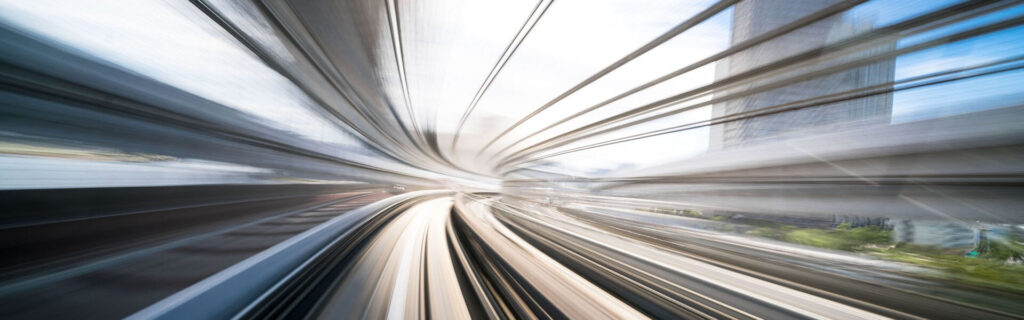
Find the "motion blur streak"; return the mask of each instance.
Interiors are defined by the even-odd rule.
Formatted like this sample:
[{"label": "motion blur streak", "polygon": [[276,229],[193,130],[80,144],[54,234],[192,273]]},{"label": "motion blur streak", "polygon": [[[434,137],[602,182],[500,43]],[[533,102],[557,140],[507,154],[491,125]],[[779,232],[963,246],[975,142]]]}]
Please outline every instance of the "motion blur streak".
[{"label": "motion blur streak", "polygon": [[0,318],[7,319],[856,319],[1024,319],[1024,9],[1020,0],[379,0],[151,0],[0,0]]}]

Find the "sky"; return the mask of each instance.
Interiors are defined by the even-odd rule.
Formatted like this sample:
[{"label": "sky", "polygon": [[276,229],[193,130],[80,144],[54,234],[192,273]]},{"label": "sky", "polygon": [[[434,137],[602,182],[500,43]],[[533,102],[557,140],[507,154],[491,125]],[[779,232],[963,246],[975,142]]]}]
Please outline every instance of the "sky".
[{"label": "sky", "polygon": [[[326,117],[295,85],[266,66],[195,8],[183,1],[53,0],[22,1],[0,0],[0,20],[255,116],[272,125],[314,140],[351,148],[363,146],[355,136]],[[583,79],[711,4],[712,0],[601,1],[566,0],[553,2],[486,92],[467,122],[458,160],[485,165],[474,157],[477,149],[515,121]],[[439,1],[399,1],[406,27],[402,32],[410,90],[418,122],[435,127],[442,137],[450,137],[484,78],[537,3],[528,1],[443,0]],[[728,9],[613,72],[546,110],[495,145],[500,147],[618,93],[729,47],[732,12]],[[1011,72],[983,78],[895,93],[892,122],[909,122],[1019,104],[1024,101],[1023,72]],[[696,156],[707,150],[709,135],[705,127],[596,149],[549,159],[581,173],[651,166]],[[902,56],[896,60],[895,79],[1002,59],[1024,53],[1024,29],[1019,27]],[[715,68],[713,64],[672,79],[526,140],[520,147],[539,142],[576,127],[715,80]],[[854,8],[847,16],[881,27],[958,2],[929,0],[875,0]],[[1024,15],[1024,4],[1009,9],[899,41],[900,48],[976,25]],[[615,137],[710,118],[710,108],[701,108],[625,130]],[[261,39],[261,43],[273,44],[273,39]]]}]

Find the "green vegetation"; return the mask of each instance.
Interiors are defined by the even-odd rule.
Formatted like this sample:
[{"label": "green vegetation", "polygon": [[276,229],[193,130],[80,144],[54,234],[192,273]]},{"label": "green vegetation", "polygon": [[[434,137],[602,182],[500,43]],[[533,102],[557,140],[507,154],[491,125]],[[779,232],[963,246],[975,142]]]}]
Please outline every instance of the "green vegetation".
[{"label": "green vegetation", "polygon": [[1024,265],[1017,263],[1007,263],[1005,259],[1001,259],[1004,251],[993,255],[983,254],[976,257],[967,257],[962,255],[952,254],[933,248],[903,244],[899,244],[890,249],[877,251],[872,254],[885,259],[909,263],[941,271],[937,276],[942,279],[951,280],[972,285],[1018,293],[1024,293]]},{"label": "green vegetation", "polygon": [[1006,261],[1011,260],[1019,261],[1024,260],[1024,235],[1016,233],[1004,238],[999,238],[980,243],[977,250],[981,252],[980,257]]},{"label": "green vegetation", "polygon": [[792,226],[784,225],[782,226],[762,226],[752,230],[748,231],[747,234],[762,237],[783,241],[787,241],[787,234],[798,229]]},{"label": "green vegetation", "polygon": [[939,271],[929,276],[944,280],[951,280],[960,283],[1024,294],[1024,264],[1007,262],[1024,260],[1024,245],[1020,235],[1011,236],[1007,239],[991,240],[981,244],[974,250],[977,254],[973,256],[965,256],[958,250],[944,250],[936,248],[906,244],[893,244],[890,231],[878,226],[852,228],[846,223],[832,229],[800,228],[786,225],[778,226],[763,226],[746,232],[751,235],[817,247],[870,254],[884,259],[909,263]]},{"label": "green vegetation", "polygon": [[[1024,294],[1024,264],[1020,263],[1024,258],[1024,235],[1015,234],[1008,237],[984,242],[974,249],[972,254],[965,256],[962,249],[945,250],[936,248],[892,242],[892,231],[880,226],[869,226],[854,228],[846,222],[832,229],[803,228],[766,221],[748,223],[753,229],[745,232],[750,235],[810,246],[830,249],[869,254],[883,259],[908,263],[938,271],[923,276],[975,286]],[[719,221],[728,218],[720,215],[712,217],[704,216],[700,211],[687,209],[651,208],[650,212]],[[735,232],[735,225],[727,224],[715,229],[724,232]]]},{"label": "green vegetation", "polygon": [[891,243],[891,232],[878,226],[871,226],[856,228],[851,228],[849,224],[845,223],[831,230],[808,228],[797,228],[792,226],[770,227],[762,227],[749,231],[748,234],[789,242],[818,247],[848,251],[856,251],[870,245],[887,245]]},{"label": "green vegetation", "polygon": [[891,243],[891,231],[886,230],[879,226],[869,226],[857,228],[851,228],[849,224],[844,223],[838,227],[831,230],[811,229],[802,229],[794,230],[786,234],[786,241],[819,247],[850,251],[858,250],[870,245],[887,245]]},{"label": "green vegetation", "polygon": [[705,218],[702,212],[697,210],[685,209],[680,209],[658,208],[651,208],[647,210],[654,213],[670,214],[674,215],[695,218]]}]

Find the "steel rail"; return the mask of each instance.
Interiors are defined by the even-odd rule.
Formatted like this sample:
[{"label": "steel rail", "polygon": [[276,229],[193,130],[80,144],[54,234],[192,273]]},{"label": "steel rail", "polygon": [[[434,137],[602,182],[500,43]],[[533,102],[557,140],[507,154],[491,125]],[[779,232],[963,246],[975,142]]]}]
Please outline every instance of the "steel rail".
[{"label": "steel rail", "polygon": [[[238,26],[205,0],[190,0],[190,2],[232,36],[273,70],[287,79],[294,84],[307,96],[323,110],[346,125],[350,129],[355,131],[360,137],[374,148],[397,160],[402,158],[389,146],[398,145],[396,141],[385,133],[382,128],[369,119],[366,114],[357,108],[353,100],[335,87],[335,91],[341,95],[357,114],[370,124],[375,130],[383,135],[386,140],[390,140],[391,144],[380,141],[336,109],[332,107],[321,97],[291,73],[287,71],[285,67],[272,57],[248,35],[243,31]],[[270,22],[276,25],[275,30],[285,30],[275,19]],[[330,79],[321,70],[319,74],[326,79]],[[306,59],[312,62],[311,58],[307,55]]]},{"label": "steel rail", "polygon": [[619,100],[678,76],[710,64],[736,53],[780,37],[790,32],[827,18],[847,10],[868,0],[856,0],[854,1],[843,1],[810,14],[787,24],[731,46],[729,48],[712,55],[699,61],[695,62],[631,89],[553,122],[547,126],[531,133],[509,144],[492,155],[492,159],[498,156],[524,141],[552,128],[567,122]]},{"label": "steel rail", "polygon": [[[721,80],[626,111],[535,144],[503,158],[495,168],[501,168],[528,155],[592,136],[586,132],[617,121],[649,113],[667,107],[708,95],[727,86],[737,86],[741,84],[754,82],[763,78],[783,73],[785,67],[809,65],[809,59],[826,57],[867,46],[876,42],[887,41],[878,37],[910,30],[906,35],[919,33],[949,24],[987,11],[981,10],[968,13],[948,8],[927,17],[920,17],[910,21],[857,36],[844,41],[802,52],[789,57]],[[826,68],[795,76],[744,92],[747,95],[785,86],[843,70],[878,61],[964,39],[1014,26],[1015,22],[1003,23],[977,28],[885,53],[840,64]],[[617,127],[621,128],[654,120],[660,117],[691,110],[690,108],[683,108],[660,114],[656,117],[642,119]],[[937,15],[939,19],[953,17],[953,21],[942,21],[927,26]],[[923,25],[927,25],[922,28],[916,28]]]},{"label": "steel rail", "polygon": [[[970,67],[944,71],[910,78],[832,94],[770,106],[759,109],[725,115],[714,118],[628,136],[591,144],[533,158],[533,161],[600,147],[699,128],[730,122],[809,108],[826,106],[835,103],[863,98],[875,95],[885,94],[985,76],[1022,69],[1024,65],[1013,65],[994,70],[912,84],[895,88],[896,86],[938,77],[955,73],[959,73],[1024,60],[1024,56],[1017,56],[1012,58]],[[727,96],[720,99],[716,99],[693,106],[695,108],[729,100],[737,97]],[[593,133],[598,135],[622,129],[621,127],[615,127]]]},{"label": "steel rail", "polygon": [[518,49],[521,44],[533,29],[553,2],[553,0],[540,0],[534,8],[530,16],[523,24],[513,39],[506,47],[503,53],[495,63],[491,70],[478,89],[466,110],[462,114],[456,128],[451,145],[451,152],[454,153],[465,124],[467,120],[476,107],[480,100],[490,87],[491,84],[503,69],[506,64]]},{"label": "steel rail", "polygon": [[568,90],[560,94],[548,102],[534,110],[529,114],[522,118],[499,134],[478,151],[478,156],[493,145],[497,141],[519,126],[538,114],[544,111],[553,105],[631,61],[657,47],[678,35],[703,22],[732,6],[741,0],[721,0],[711,6],[675,26],[664,33],[597,72],[585,79]]},{"label": "steel rail", "polygon": [[[365,98],[353,90],[347,79],[338,71],[338,67],[329,59],[323,58],[325,49],[317,39],[311,35],[304,23],[300,21],[298,26],[299,30],[287,27],[283,22],[282,12],[273,9],[264,1],[255,1],[256,5],[272,23],[285,33],[287,39],[305,56],[306,60],[312,63],[314,67],[321,76],[328,81],[335,91],[342,95],[358,114],[365,119],[379,132],[392,142],[394,146],[406,153],[407,157],[399,157],[400,160],[421,168],[427,168],[432,166],[431,161],[423,162],[425,155],[408,148],[406,144],[399,142],[385,127],[386,119],[379,119],[378,115],[366,106]],[[312,43],[305,43],[300,40],[299,33],[308,35]],[[397,117],[392,105],[388,104],[391,116]],[[296,15],[290,5],[285,4],[289,14]],[[397,125],[401,126],[400,119],[393,118]],[[322,58],[317,60],[314,56]],[[351,92],[343,89],[348,88]]]}]

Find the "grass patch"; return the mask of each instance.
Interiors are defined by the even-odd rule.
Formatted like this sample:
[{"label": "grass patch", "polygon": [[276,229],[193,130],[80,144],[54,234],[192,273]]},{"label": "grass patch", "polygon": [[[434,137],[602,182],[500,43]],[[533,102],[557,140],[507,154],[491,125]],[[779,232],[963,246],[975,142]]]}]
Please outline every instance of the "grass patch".
[{"label": "grass patch", "polygon": [[767,238],[783,241],[787,241],[787,237],[788,233],[792,232],[797,230],[797,228],[792,226],[762,226],[752,230],[748,231],[747,234]]},{"label": "grass patch", "polygon": [[975,286],[1005,291],[1024,295],[1024,263],[1008,263],[1008,261],[1020,261],[1024,255],[1024,247],[1016,236],[1008,239],[992,240],[982,244],[976,250],[980,252],[977,256],[971,257],[964,256],[956,250],[951,251],[931,247],[892,243],[890,231],[878,226],[851,228],[847,223],[832,229],[799,228],[791,226],[762,226],[747,232],[751,235],[816,247],[855,252],[868,253],[883,259],[908,263],[939,271],[936,275],[928,276]]},{"label": "grass patch", "polygon": [[769,227],[760,227],[748,232],[748,234],[794,243],[824,248],[848,251],[856,251],[870,245],[886,245],[891,243],[891,232],[878,226],[871,226],[856,228],[852,228],[847,224],[843,224],[836,228],[832,229],[798,228],[791,226]]},{"label": "grass patch", "polygon": [[995,289],[1024,295],[1024,265],[1017,263],[1007,263],[1005,259],[999,259],[993,256],[966,257],[961,255],[951,254],[932,248],[901,244],[889,249],[872,252],[872,254],[884,259],[909,263],[941,271],[938,275],[939,278],[955,281],[976,286]]},{"label": "grass patch", "polygon": [[660,208],[650,208],[646,210],[655,213],[657,213],[673,215],[694,218],[699,218],[703,219],[706,218],[701,211],[688,209],[682,209]]}]

